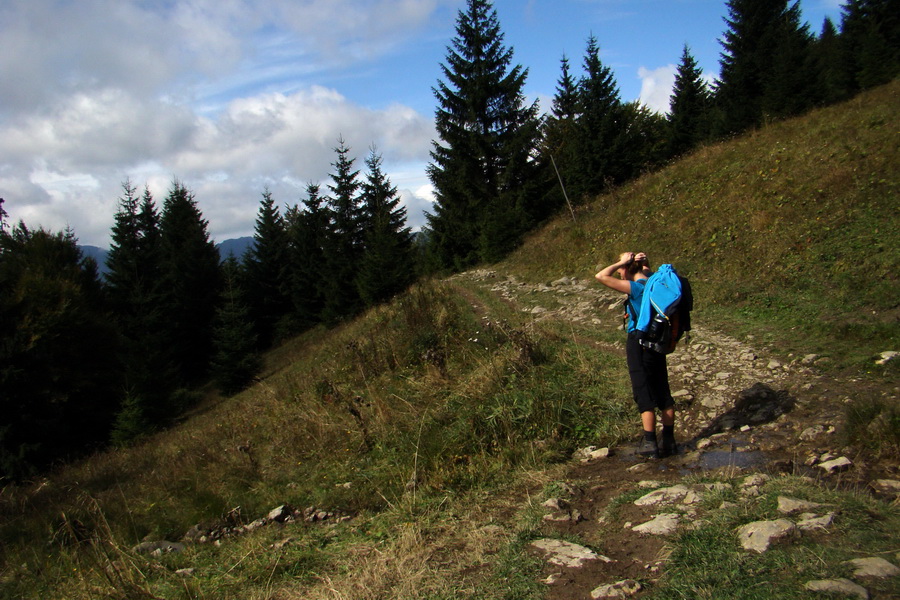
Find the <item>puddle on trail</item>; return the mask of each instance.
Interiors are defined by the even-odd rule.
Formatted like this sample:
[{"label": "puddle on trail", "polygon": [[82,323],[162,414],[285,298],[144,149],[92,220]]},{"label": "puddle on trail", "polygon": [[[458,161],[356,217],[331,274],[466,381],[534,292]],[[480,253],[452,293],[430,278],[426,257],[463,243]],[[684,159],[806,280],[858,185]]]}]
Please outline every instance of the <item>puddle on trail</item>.
[{"label": "puddle on trail", "polygon": [[696,464],[697,467],[710,470],[726,467],[733,467],[746,468],[761,465],[766,461],[764,453],[760,451],[752,451],[736,452],[729,450],[714,450],[703,453],[700,457],[700,459]]}]

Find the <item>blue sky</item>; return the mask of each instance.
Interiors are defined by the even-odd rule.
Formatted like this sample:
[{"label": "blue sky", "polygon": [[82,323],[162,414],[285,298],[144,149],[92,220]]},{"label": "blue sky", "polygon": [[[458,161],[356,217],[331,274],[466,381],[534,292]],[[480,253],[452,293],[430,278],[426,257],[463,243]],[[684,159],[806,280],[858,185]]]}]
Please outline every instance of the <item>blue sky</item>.
[{"label": "blue sky", "polygon": [[[251,234],[261,194],[267,186],[280,206],[301,201],[308,181],[327,185],[338,137],[343,137],[360,167],[373,144],[409,211],[410,226],[421,226],[433,196],[425,171],[434,134],[435,86],[464,0],[4,0],[0,5],[0,195],[12,220],[56,230],[71,226],[81,243],[106,247],[122,183],[127,178],[140,188],[148,186],[160,205],[174,178],[193,191],[215,241]],[[726,8],[724,0],[499,0],[494,2],[507,46],[514,49],[514,61],[530,70],[524,93],[548,110],[560,73],[560,60],[565,54],[578,75],[589,34],[597,37],[603,62],[613,69],[623,101],[640,100],[655,110],[665,111],[681,49],[686,43],[709,79],[717,76]],[[801,9],[814,34],[827,16],[839,24],[841,0],[802,0]]]}]

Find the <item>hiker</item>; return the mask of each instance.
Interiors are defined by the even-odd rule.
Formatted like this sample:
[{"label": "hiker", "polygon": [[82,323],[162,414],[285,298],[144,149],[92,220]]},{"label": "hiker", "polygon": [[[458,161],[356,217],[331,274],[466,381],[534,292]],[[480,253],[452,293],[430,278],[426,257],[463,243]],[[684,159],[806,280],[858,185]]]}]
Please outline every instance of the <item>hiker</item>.
[{"label": "hiker", "polygon": [[[669,387],[666,355],[646,348],[641,345],[635,331],[635,327],[640,315],[643,294],[647,279],[653,274],[646,253],[625,252],[620,255],[619,261],[602,269],[595,277],[599,282],[612,289],[628,295],[626,303],[627,327],[626,357],[634,399],[640,412],[644,436],[636,453],[643,457],[664,457],[676,453],[674,433],[675,414],[674,401]],[[662,443],[657,445],[656,422],[656,410],[661,411],[662,431]]]}]

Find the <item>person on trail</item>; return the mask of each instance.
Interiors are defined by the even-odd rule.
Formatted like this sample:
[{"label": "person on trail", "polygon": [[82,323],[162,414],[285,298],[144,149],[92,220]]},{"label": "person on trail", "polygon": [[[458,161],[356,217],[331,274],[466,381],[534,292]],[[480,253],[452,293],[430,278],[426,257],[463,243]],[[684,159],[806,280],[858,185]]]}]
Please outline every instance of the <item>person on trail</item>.
[{"label": "person on trail", "polygon": [[[645,253],[624,252],[620,256],[619,261],[604,268],[595,275],[596,279],[605,286],[628,295],[626,302],[627,330],[626,356],[634,399],[640,412],[644,436],[637,450],[638,456],[659,458],[675,454],[677,449],[674,436],[675,408],[668,380],[667,364],[665,355],[643,347],[640,343],[635,331],[635,326],[639,318],[644,290],[647,280],[653,272]],[[656,410],[661,412],[662,432],[662,443],[657,443]]]}]

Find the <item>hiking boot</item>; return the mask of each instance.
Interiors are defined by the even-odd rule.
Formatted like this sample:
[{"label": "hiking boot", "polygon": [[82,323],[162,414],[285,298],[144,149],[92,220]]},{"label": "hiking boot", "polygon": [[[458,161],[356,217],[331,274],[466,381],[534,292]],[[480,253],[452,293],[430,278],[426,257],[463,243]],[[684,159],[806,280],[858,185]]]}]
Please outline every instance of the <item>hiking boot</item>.
[{"label": "hiking boot", "polygon": [[656,442],[645,439],[643,439],[636,452],[637,456],[644,458],[659,458],[660,454]]},{"label": "hiking boot", "polygon": [[661,444],[659,452],[661,458],[663,458],[677,454],[678,449],[674,438],[668,439],[664,437]]}]

